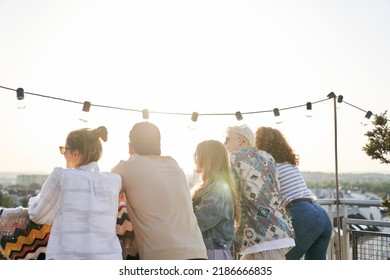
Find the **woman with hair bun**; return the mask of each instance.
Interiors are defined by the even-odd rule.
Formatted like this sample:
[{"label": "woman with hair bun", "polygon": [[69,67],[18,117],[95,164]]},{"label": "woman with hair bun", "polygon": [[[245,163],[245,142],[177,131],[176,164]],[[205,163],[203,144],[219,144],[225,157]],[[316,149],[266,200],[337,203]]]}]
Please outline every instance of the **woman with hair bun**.
[{"label": "woman with hair bun", "polygon": [[61,260],[68,259],[122,259],[122,252],[120,243],[116,233],[116,223],[118,207],[118,199],[121,189],[121,176],[108,172],[100,172],[98,162],[102,155],[102,147],[101,140],[107,141],[107,129],[103,126],[96,129],[90,129],[86,128],[72,131],[68,135],[64,146],[59,147],[61,153],[66,159],[66,168],[56,167],[48,177],[38,195],[29,199],[28,209],[30,220],[40,224],[47,224],[52,226],[46,252],[46,259],[57,259]]}]

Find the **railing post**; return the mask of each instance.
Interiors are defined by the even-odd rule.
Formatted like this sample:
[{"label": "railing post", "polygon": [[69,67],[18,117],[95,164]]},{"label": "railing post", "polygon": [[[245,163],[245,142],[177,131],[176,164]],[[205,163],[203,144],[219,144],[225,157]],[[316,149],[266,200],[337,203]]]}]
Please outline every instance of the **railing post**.
[{"label": "railing post", "polygon": [[344,212],[342,225],[343,233],[343,244],[342,249],[343,247],[342,255],[344,260],[348,260],[350,259],[349,248],[350,248],[349,241],[349,231],[347,223],[348,215],[348,205],[345,204],[345,203],[343,204]]},{"label": "railing post", "polygon": [[[332,230],[332,237],[328,246],[327,253],[327,259],[329,260],[333,260],[337,258],[335,258],[334,241],[334,231]],[[327,207],[327,212],[331,222],[332,228],[333,229],[334,228],[333,217],[333,208],[332,204],[329,204]]]},{"label": "railing post", "polygon": [[358,235],[356,231],[351,231],[352,237],[352,247],[353,245],[352,254],[352,258],[353,260],[357,260],[358,259],[357,254],[357,245],[358,239],[357,235]]}]

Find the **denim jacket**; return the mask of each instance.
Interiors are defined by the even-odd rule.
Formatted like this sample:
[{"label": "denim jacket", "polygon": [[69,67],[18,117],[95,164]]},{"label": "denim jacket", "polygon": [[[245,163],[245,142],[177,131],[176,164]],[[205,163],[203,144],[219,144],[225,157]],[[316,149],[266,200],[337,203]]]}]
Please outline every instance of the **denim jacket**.
[{"label": "denim jacket", "polygon": [[199,227],[202,233],[204,242],[207,249],[213,249],[230,250],[233,241],[234,233],[234,225],[233,204],[230,190],[228,184],[222,180],[211,183],[204,188],[193,200],[193,206],[195,215],[196,215]]}]

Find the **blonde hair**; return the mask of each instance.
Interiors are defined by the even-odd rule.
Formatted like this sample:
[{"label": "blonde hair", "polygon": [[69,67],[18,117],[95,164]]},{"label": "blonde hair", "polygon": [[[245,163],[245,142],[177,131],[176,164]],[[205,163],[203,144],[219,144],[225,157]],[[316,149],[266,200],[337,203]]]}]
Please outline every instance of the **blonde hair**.
[{"label": "blonde hair", "polygon": [[108,133],[106,127],[102,126],[95,129],[85,128],[76,130],[69,133],[66,140],[66,146],[70,148],[71,151],[78,150],[82,156],[81,160],[77,167],[93,162],[97,161],[101,158],[102,154],[102,147],[100,139],[106,142]]},{"label": "blonde hair", "polygon": [[207,140],[198,144],[194,155],[196,163],[202,168],[202,170],[199,184],[192,194],[193,199],[208,185],[221,179],[227,183],[231,193],[234,215],[234,219],[237,225],[241,215],[241,210],[239,201],[239,197],[237,193],[235,182],[232,175],[230,163],[227,151],[224,145],[220,142],[216,140]]}]

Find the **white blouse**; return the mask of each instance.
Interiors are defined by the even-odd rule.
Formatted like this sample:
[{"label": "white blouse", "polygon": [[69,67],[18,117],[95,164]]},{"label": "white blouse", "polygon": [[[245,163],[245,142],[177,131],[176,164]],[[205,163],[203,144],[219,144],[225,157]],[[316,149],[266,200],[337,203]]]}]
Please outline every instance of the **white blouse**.
[{"label": "white blouse", "polygon": [[119,175],[108,172],[100,172],[97,162],[94,162],[76,169],[55,168],[43,185],[39,195],[29,198],[28,211],[31,220],[40,224],[47,224],[52,226],[46,252],[46,259],[122,259],[122,255],[120,243],[116,233],[116,223],[118,208],[118,200],[121,187],[121,179]]}]

